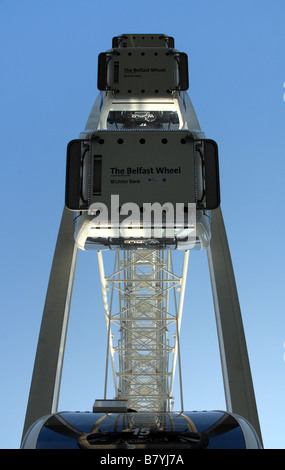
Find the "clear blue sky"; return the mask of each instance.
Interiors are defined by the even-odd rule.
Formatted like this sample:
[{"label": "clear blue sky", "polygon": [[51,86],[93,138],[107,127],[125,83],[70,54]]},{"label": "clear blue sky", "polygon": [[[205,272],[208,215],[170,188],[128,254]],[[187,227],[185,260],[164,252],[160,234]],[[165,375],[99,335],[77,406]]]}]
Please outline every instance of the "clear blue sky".
[{"label": "clear blue sky", "polygon": [[[189,93],[202,129],[219,144],[222,206],[235,272],[265,448],[285,448],[284,419],[285,364],[284,253],[284,169],[285,80],[284,33],[285,5],[284,0],[240,0],[124,1],[99,2],[92,0],[0,0],[0,77],[1,189],[2,211],[1,236],[0,313],[1,380],[0,403],[1,425],[0,448],[19,448],[41,319],[50,269],[64,201],[66,144],[83,130],[97,93],[97,55],[111,47],[112,37],[124,33],[161,33],[174,36],[176,48],[188,54],[190,75]],[[60,410],[91,410],[94,399],[103,395],[106,328],[100,290],[96,254],[80,253],[74,289],[60,403]],[[211,290],[205,252],[191,253],[186,299],[181,334],[184,400],[185,410],[225,409],[223,388]],[[177,388],[175,404],[179,409],[179,393]]]}]

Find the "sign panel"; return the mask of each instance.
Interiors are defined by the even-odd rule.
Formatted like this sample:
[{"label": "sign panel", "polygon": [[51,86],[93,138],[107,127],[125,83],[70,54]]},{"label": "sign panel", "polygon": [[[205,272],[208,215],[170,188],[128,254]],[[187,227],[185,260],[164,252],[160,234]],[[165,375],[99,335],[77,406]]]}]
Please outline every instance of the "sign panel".
[{"label": "sign panel", "polygon": [[167,133],[158,131],[140,132],[115,132],[99,133],[96,139],[92,139],[89,167],[89,188],[88,203],[100,202],[109,205],[111,195],[119,194],[121,204],[128,202],[133,202],[142,207],[143,203],[152,203],[156,202],[163,204],[167,202],[176,203],[195,203],[195,166],[193,141],[185,139],[185,132],[171,132]]}]

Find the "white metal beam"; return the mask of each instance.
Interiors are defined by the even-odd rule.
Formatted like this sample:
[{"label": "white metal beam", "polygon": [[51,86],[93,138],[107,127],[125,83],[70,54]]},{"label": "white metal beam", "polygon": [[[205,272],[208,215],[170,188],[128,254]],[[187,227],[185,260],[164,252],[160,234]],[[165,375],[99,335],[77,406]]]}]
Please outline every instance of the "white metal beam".
[{"label": "white metal beam", "polygon": [[253,425],[261,440],[261,434],[249,361],[239,301],[226,232],[221,209],[219,208],[212,212],[211,242],[207,252],[214,304],[223,376],[227,410],[238,414],[249,421]]},{"label": "white metal beam", "polygon": [[64,208],[53,260],[44,309],[38,343],[29,397],[24,427],[23,436],[29,427],[38,419],[46,415],[57,411],[67,331],[74,277],[77,259],[77,248],[74,242],[74,232],[73,213]]}]

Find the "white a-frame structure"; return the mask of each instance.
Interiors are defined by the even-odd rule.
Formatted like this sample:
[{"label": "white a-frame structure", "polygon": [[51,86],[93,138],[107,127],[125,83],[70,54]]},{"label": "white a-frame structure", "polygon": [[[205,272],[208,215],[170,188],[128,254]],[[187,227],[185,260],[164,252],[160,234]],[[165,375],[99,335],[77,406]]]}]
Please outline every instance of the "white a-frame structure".
[{"label": "white a-frame structure", "polygon": [[[144,411],[168,411],[172,409],[172,393],[174,376],[177,363],[180,370],[180,350],[179,337],[184,297],[187,292],[186,284],[189,250],[182,250],[181,272],[177,274],[173,268],[171,251],[166,249],[153,250],[138,248],[129,250],[115,250],[113,273],[104,273],[104,251],[98,250],[98,260],[103,301],[107,330],[108,351],[106,369],[110,360],[114,380],[115,398],[127,400],[129,408]],[[64,207],[50,275],[35,361],[23,435],[37,419],[57,411],[72,292],[79,246],[75,243],[73,211]],[[219,343],[227,411],[240,415],[251,423],[261,439],[261,434],[237,290],[221,207],[211,210],[211,240],[207,248],[207,252]],[[188,129],[199,129],[199,125],[188,97],[190,110]],[[132,120],[145,119],[148,124],[153,115],[148,110],[133,114]],[[96,130],[93,122],[99,123],[92,109],[86,128]],[[132,55],[124,45],[126,54]],[[114,72],[119,67],[115,61]],[[117,303],[113,301],[117,294]],[[105,387],[105,399],[108,394]]]}]

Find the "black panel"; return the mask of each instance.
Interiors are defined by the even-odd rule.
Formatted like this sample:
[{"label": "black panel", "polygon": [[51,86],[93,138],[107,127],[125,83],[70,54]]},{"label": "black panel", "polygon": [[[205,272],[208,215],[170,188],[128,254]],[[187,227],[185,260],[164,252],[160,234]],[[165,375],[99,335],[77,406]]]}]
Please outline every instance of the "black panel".
[{"label": "black panel", "polygon": [[97,86],[100,91],[105,91],[107,87],[106,79],[107,67],[106,57],[106,53],[100,53],[98,57],[98,69]]},{"label": "black panel", "polygon": [[179,62],[180,62],[179,66],[180,80],[180,85],[179,89],[184,91],[188,89],[189,87],[188,68],[188,58],[186,53],[180,53],[180,57]]},{"label": "black panel", "polygon": [[96,155],[92,158],[94,158],[93,175],[93,195],[101,195],[102,189],[102,156],[100,155]]},{"label": "black panel", "polygon": [[204,152],[205,174],[206,203],[206,209],[210,210],[215,209],[220,206],[220,189],[219,176],[218,153],[217,144],[212,140],[204,140]]},{"label": "black panel", "polygon": [[73,140],[68,144],[67,151],[66,181],[65,196],[65,204],[68,209],[73,210],[78,210],[80,205],[80,189],[81,187],[80,174],[81,158],[80,160],[81,152],[81,140]]}]

